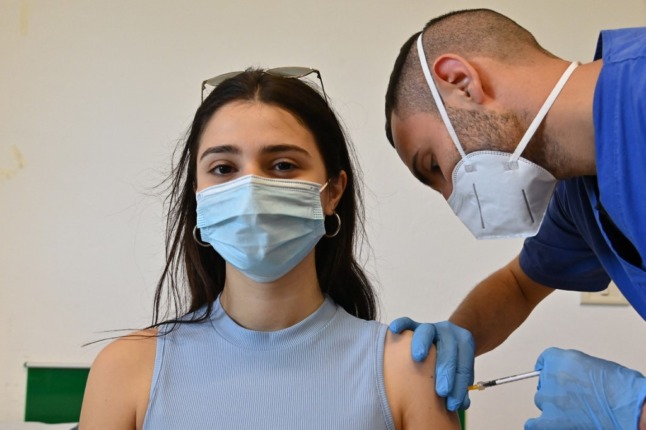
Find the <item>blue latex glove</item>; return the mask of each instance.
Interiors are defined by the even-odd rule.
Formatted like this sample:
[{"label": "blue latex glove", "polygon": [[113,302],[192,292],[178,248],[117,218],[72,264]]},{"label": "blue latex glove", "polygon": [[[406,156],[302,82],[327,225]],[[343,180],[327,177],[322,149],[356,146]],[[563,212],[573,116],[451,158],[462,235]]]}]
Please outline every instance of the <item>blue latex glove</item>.
[{"label": "blue latex glove", "polygon": [[621,366],[613,362],[595,358],[578,351],[549,348],[538,357],[535,369],[541,371],[537,392],[535,396],[535,404],[542,412],[540,417],[528,420],[525,425],[525,430],[544,429],[556,429],[560,430],[575,429],[637,429],[642,408],[646,395],[646,379],[641,373]]},{"label": "blue latex glove", "polygon": [[453,411],[460,409],[467,409],[470,405],[470,400],[468,396],[468,386],[472,385],[474,380],[474,363],[475,345],[473,337],[469,331],[448,321],[433,324],[429,323],[417,323],[409,318],[405,317],[394,320],[390,325],[390,330],[395,333],[400,333],[405,330],[414,330],[412,342],[412,355],[414,360],[420,362],[427,357],[429,349],[435,342],[437,349],[436,378],[436,391],[439,396],[446,398],[446,405],[448,410]]}]

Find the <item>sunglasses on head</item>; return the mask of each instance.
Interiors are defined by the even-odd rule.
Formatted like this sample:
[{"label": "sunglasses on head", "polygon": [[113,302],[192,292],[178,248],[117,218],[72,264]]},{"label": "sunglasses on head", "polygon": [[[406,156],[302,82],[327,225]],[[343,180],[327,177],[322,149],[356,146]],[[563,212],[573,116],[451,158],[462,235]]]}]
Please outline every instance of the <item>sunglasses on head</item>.
[{"label": "sunglasses on head", "polygon": [[[295,66],[291,67],[278,67],[264,70],[264,73],[274,76],[289,78],[302,78],[315,73],[320,82],[322,92],[326,102],[327,102],[327,98],[324,87],[321,75],[319,70],[307,67],[301,67]],[[201,100],[203,103],[205,96],[205,91],[208,87],[215,88],[227,79],[234,77],[245,72],[243,71],[234,71],[215,76],[203,81],[201,87]]]}]

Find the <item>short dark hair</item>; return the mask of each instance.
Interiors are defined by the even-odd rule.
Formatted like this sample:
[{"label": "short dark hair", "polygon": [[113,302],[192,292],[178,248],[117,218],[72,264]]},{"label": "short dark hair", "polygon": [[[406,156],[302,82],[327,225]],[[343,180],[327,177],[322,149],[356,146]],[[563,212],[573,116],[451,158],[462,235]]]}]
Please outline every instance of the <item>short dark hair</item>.
[{"label": "short dark hair", "polygon": [[412,47],[418,38],[421,32],[417,32],[410,37],[402,46],[396,59],[394,67],[391,73],[387,89],[385,106],[386,120],[385,129],[386,135],[390,143],[394,146],[394,142],[392,134],[391,123],[391,115],[396,106],[400,105],[400,99],[405,96],[403,94],[404,87],[401,83],[403,79],[404,70],[408,71],[413,69],[410,66],[406,67],[412,50]]},{"label": "short dark hair", "polygon": [[[529,54],[538,52],[551,56],[553,55],[542,48],[531,33],[511,19],[490,9],[468,9],[448,13],[430,20],[423,29],[424,37],[423,46],[428,63],[433,63],[438,56],[450,52],[468,58],[475,56],[490,57],[504,63],[518,63],[526,61],[530,58]],[[419,64],[419,59],[414,44],[421,32],[417,32],[406,41],[400,50],[390,77],[385,102],[386,124],[386,135],[390,143],[394,146],[391,127],[391,115],[396,111],[404,116],[411,113],[422,112],[436,113],[437,108],[428,88]]]},{"label": "short dark hair", "polygon": [[[364,239],[363,210],[352,148],[334,112],[318,91],[299,79],[276,76],[257,69],[250,69],[219,84],[198,108],[183,147],[178,147],[179,155],[169,179],[169,196],[167,200],[166,263],[156,289],[153,318],[153,326],[159,325],[169,312],[161,313],[163,303],[171,302],[175,309],[175,322],[183,313],[196,311],[206,304],[206,312],[198,320],[202,320],[210,314],[212,303],[223,290],[225,279],[225,261],[214,249],[199,246],[194,239],[193,230],[196,224],[196,160],[199,141],[207,123],[219,109],[232,102],[241,101],[259,102],[279,107],[291,113],[314,136],[329,178],[336,178],[344,170],[348,178],[346,188],[335,210],[341,219],[341,228],[337,236],[324,238],[316,245],[315,258],[318,278],[321,290],[352,315],[365,319],[376,319],[376,298],[371,285],[354,255],[357,238]],[[191,302],[188,306],[184,304],[186,297]],[[188,288],[181,287],[185,282]]]}]

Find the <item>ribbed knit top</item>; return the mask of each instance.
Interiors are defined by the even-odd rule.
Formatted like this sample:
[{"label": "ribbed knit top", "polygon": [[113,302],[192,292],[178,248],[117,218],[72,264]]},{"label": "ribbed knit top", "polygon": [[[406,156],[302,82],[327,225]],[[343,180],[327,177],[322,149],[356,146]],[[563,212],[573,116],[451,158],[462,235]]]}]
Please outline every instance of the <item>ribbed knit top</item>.
[{"label": "ribbed knit top", "polygon": [[310,316],[293,326],[279,331],[267,332],[252,331],[241,327],[225,313],[218,298],[214,303],[211,315],[205,322],[180,324],[169,333],[166,326],[160,329],[148,407],[143,428],[147,430],[182,429],[198,429],[365,430],[395,429],[386,396],[383,377],[383,357],[386,326],[374,321],[365,321],[352,316],[327,297],[323,304]]}]

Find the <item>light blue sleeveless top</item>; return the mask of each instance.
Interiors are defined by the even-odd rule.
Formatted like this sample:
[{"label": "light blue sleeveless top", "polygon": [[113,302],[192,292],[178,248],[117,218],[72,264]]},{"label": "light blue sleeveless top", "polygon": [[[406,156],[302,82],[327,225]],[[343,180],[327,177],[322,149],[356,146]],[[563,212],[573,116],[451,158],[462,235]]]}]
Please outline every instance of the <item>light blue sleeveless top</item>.
[{"label": "light blue sleeveless top", "polygon": [[205,322],[180,324],[173,331],[158,338],[150,398],[143,428],[147,430],[228,429],[333,430],[395,430],[392,415],[386,396],[383,377],[383,357],[386,326],[374,321],[367,321],[351,316],[328,297],[318,310],[304,320],[287,329],[271,332],[260,332],[248,330],[238,325],[224,312],[218,299],[214,303],[212,314]]}]

